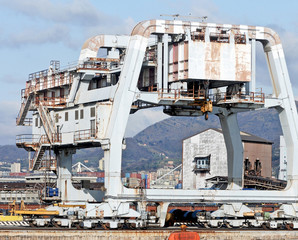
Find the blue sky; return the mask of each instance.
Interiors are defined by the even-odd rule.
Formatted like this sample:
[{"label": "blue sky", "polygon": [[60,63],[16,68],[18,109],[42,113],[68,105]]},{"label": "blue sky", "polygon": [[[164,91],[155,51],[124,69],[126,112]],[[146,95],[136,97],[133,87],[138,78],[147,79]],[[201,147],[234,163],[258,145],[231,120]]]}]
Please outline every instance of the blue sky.
[{"label": "blue sky", "polygon": [[[217,0],[186,0],[182,1],[176,0],[158,0],[144,1],[128,0],[124,1],[116,0],[112,1],[86,0],[0,0],[0,19],[1,23],[0,30],[0,84],[0,145],[15,143],[15,135],[25,131],[20,127],[15,127],[15,119],[18,113],[20,105],[20,91],[24,86],[29,74],[47,68],[51,59],[60,60],[62,65],[66,65],[71,62],[77,60],[83,42],[89,37],[100,34],[129,34],[134,26],[140,21],[149,19],[160,18],[160,14],[174,14],[198,16],[208,16],[208,22],[226,23],[268,26],[274,29],[280,34],[283,44],[295,96],[298,97],[298,83],[296,79],[298,75],[298,18],[298,1],[294,0],[281,1],[273,0],[268,1],[254,0],[247,1]],[[131,135],[160,118],[165,117],[160,113],[149,114],[144,112],[132,117],[131,121],[135,128],[129,130]],[[264,89],[268,89],[269,82],[265,60],[262,55],[258,60],[261,67],[257,74],[257,78]]]}]

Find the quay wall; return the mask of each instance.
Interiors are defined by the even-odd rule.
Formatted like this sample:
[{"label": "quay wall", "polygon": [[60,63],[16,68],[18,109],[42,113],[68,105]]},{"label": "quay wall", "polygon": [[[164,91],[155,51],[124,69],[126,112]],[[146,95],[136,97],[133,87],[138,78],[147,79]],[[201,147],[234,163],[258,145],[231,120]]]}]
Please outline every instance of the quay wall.
[{"label": "quay wall", "polygon": [[[153,230],[135,231],[131,230],[123,231],[125,230],[106,231],[100,230],[98,231],[94,230],[90,231],[86,230],[58,230],[0,230],[0,240],[46,240],[117,240],[165,240],[174,230]],[[198,232],[201,240],[272,240],[285,240],[298,239],[298,231],[283,231],[241,230],[242,231],[236,230],[227,231],[217,230],[201,230],[196,232]]]}]

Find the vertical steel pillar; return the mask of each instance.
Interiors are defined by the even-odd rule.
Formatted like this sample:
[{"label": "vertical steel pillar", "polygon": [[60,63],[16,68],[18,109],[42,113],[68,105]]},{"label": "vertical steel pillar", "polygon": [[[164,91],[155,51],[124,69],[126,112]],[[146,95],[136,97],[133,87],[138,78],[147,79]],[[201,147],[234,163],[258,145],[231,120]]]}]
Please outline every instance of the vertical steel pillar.
[{"label": "vertical steel pillar", "polygon": [[282,105],[277,108],[284,137],[286,144],[287,150],[288,170],[287,168],[288,189],[293,184],[298,185],[298,171],[297,173],[298,165],[298,124],[297,109],[295,103],[294,97],[287,68],[283,50],[281,44],[272,45],[269,41],[267,44],[263,43],[264,49],[267,61],[272,83],[273,89],[273,94],[282,101]]},{"label": "vertical steel pillar", "polygon": [[160,36],[158,36],[157,51],[157,85],[158,89],[161,89],[163,85],[162,74],[162,63],[163,59],[162,54],[163,56],[162,45],[162,37]]},{"label": "vertical steel pillar", "polygon": [[251,39],[251,79],[250,83],[247,83],[249,87],[249,91],[251,92],[255,92],[256,90],[256,41],[255,39]]},{"label": "vertical steel pillar", "polygon": [[168,64],[169,60],[168,55],[169,57],[168,48],[168,34],[164,34],[163,39],[164,48],[163,49],[163,90],[164,88],[165,92],[168,92]]},{"label": "vertical steel pillar", "polygon": [[71,177],[72,173],[71,174],[72,168],[72,156],[75,152],[72,150],[60,150],[56,152],[57,162],[57,171],[58,173],[57,186],[60,192],[62,201],[69,201],[71,196],[69,193],[70,189],[69,189],[72,185],[71,181]]},{"label": "vertical steel pillar", "polygon": [[105,138],[110,140],[108,146],[103,146],[104,150],[105,170],[105,179],[106,197],[107,199],[116,198],[123,193],[124,189],[121,180],[122,147],[122,143],[129,116],[132,103],[133,102],[137,86],[137,83],[143,62],[143,60],[148,42],[148,38],[136,35],[131,37],[127,50],[125,61],[118,83],[118,85],[113,102],[111,113],[107,127]]},{"label": "vertical steel pillar", "polygon": [[237,119],[237,113],[228,112],[226,109],[222,109],[222,113],[218,114],[220,121],[223,133],[227,151],[228,169],[228,189],[241,189],[243,186],[243,147],[238,124]]}]

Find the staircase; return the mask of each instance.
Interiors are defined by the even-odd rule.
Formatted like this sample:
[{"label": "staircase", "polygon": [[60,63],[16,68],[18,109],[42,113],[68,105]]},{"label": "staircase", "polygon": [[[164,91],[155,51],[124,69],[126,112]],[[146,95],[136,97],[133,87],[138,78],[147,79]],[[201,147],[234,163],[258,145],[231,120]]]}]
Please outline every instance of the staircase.
[{"label": "staircase", "polygon": [[54,123],[49,113],[47,108],[45,107],[41,101],[40,101],[38,106],[37,109],[43,124],[44,130],[46,134],[41,136],[39,141],[38,146],[33,157],[33,158],[30,163],[30,170],[37,170],[41,167],[41,163],[45,152],[48,148],[49,144],[53,144],[57,139],[57,134]]},{"label": "staircase", "polygon": [[33,170],[38,170],[40,166],[42,159],[47,148],[48,147],[44,145],[40,145],[40,146],[36,151],[33,158],[31,164],[30,163],[30,168],[31,172]]},{"label": "staircase", "polygon": [[50,143],[52,144],[54,139],[54,135],[55,137],[57,134],[56,130],[54,126],[54,122],[53,122],[51,117],[49,116],[48,109],[40,102],[38,107],[37,109],[41,118],[44,128],[46,134],[48,138]]},{"label": "staircase", "polygon": [[32,100],[34,94],[32,93],[34,92],[31,92],[25,101],[22,103],[21,108],[18,115],[16,122],[16,125],[20,126],[20,125],[24,126],[25,125],[24,122],[29,109],[31,104],[31,100]]}]

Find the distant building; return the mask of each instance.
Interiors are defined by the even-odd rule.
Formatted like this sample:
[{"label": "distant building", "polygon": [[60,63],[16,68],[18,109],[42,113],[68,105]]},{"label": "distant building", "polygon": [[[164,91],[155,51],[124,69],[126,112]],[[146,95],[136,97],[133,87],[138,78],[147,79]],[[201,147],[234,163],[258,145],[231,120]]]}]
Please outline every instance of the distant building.
[{"label": "distant building", "polygon": [[[175,187],[178,183],[180,179],[180,169],[174,168],[173,161],[168,161],[166,165],[162,168],[159,168],[157,171],[155,177],[154,175],[154,180],[152,179],[150,179],[150,188],[170,188],[174,189]],[[153,177],[153,174],[152,174],[148,176],[150,177],[149,178]]]},{"label": "distant building", "polygon": [[13,163],[11,166],[11,172],[13,173],[17,173],[21,171],[21,164],[19,163]]},{"label": "distant building", "polygon": [[[182,169],[183,189],[194,189],[211,187],[211,183],[207,183],[206,179],[216,176],[227,176],[228,172],[227,165],[227,155],[226,148],[222,131],[219,129],[208,129],[195,135],[183,140],[183,162]],[[250,162],[252,166],[260,161],[262,168],[261,175],[265,177],[271,177],[272,161],[272,142],[256,136],[244,132],[240,132],[244,150],[243,156],[245,160]]]},{"label": "distant building", "polygon": [[287,180],[287,151],[284,138],[283,136],[280,136],[280,164],[279,177],[277,177],[281,180]]}]

